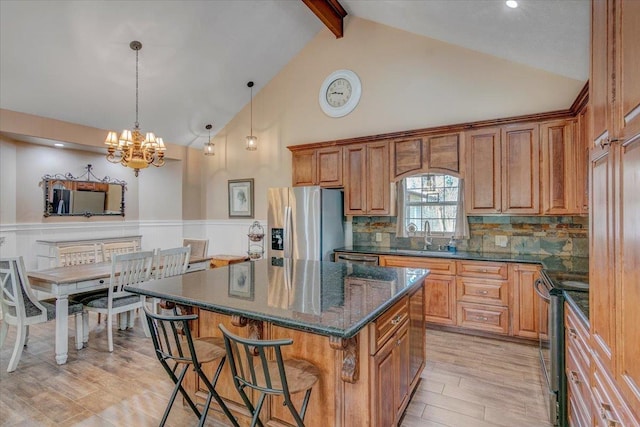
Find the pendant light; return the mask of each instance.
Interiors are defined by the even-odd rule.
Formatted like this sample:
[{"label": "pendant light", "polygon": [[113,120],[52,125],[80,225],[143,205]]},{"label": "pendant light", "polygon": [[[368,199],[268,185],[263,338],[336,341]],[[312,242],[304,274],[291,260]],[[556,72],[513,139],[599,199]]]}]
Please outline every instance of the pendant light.
[{"label": "pendant light", "polygon": [[252,100],[253,98],[252,93],[252,89],[254,85],[254,81],[250,81],[246,84],[250,89],[251,93],[250,104],[250,124],[251,128],[250,135],[246,137],[246,150],[253,151],[257,150],[257,137],[253,136],[252,127]]},{"label": "pendant light", "polygon": [[215,153],[214,149],[215,145],[211,140],[211,134],[210,132],[212,128],[212,124],[208,124],[204,127],[209,131],[209,136],[208,140],[204,145],[204,155],[207,156],[213,156],[216,154]]}]

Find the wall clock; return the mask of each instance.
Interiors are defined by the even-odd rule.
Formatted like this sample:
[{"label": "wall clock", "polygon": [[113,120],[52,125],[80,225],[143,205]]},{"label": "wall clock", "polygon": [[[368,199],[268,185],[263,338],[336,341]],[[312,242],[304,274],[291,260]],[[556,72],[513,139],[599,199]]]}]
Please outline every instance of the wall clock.
[{"label": "wall clock", "polygon": [[350,113],[358,104],[362,91],[360,79],[353,71],[347,70],[337,70],[329,75],[324,81],[319,92],[319,103],[321,108],[325,114],[331,117],[342,117]]}]

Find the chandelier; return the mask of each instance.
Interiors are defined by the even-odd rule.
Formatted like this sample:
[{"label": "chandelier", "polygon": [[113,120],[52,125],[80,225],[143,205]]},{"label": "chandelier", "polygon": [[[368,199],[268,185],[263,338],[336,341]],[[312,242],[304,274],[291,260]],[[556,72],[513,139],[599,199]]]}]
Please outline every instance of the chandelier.
[{"label": "chandelier", "polygon": [[138,115],[138,105],[139,101],[138,86],[138,53],[142,46],[141,42],[133,40],[130,44],[130,48],[136,52],[136,106],[135,110],[136,118],[133,130],[126,129],[121,132],[119,139],[116,132],[110,130],[104,143],[108,146],[108,151],[106,156],[107,160],[113,163],[121,163],[123,166],[133,168],[136,178],[140,170],[146,168],[150,165],[160,167],[165,164],[164,155],[166,148],[162,138],[158,137],[152,132],[148,132],[144,137],[139,128]]}]

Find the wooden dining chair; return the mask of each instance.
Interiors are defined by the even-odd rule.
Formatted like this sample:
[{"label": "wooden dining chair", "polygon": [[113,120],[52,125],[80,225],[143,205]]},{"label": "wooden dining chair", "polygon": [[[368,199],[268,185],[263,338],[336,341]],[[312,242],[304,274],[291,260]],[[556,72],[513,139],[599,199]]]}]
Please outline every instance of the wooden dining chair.
[{"label": "wooden dining chair", "polygon": [[[83,304],[86,312],[94,312],[106,315],[108,342],[109,352],[113,352],[113,315],[129,316],[129,322],[120,321],[121,329],[125,324],[132,328],[134,311],[143,306],[143,299],[138,295],[130,293],[124,290],[125,286],[150,280],[151,276],[154,257],[154,251],[142,251],[112,256],[112,269],[110,277],[110,284],[107,295],[90,295],[85,298],[73,299]],[[146,322],[142,321],[143,327],[147,338],[149,334]],[[88,318],[84,315],[84,327],[88,328]]]},{"label": "wooden dining chair", "polygon": [[202,239],[184,238],[183,241],[183,246],[190,246],[191,248],[190,254],[192,258],[206,258],[208,255],[208,249],[209,239]]},{"label": "wooden dining chair", "polygon": [[[56,318],[56,300],[52,299],[39,301],[31,288],[22,257],[0,259],[0,306],[2,310],[3,318],[0,328],[0,348],[2,347],[7,336],[9,325],[16,326],[17,335],[12,355],[6,372],[15,371],[21,357],[23,349],[27,344],[29,335],[29,326],[46,322]],[[76,346],[78,350],[83,348],[83,328],[82,315],[83,309],[82,304],[74,303],[70,301],[68,305],[68,315],[76,316]]]},{"label": "wooden dining chair", "polygon": [[101,251],[103,259],[109,263],[114,255],[130,253],[140,251],[140,248],[135,240],[124,242],[101,243]]},{"label": "wooden dining chair", "polygon": [[[164,426],[178,392],[180,392],[189,406],[199,419],[199,427],[204,425],[212,399],[216,401],[233,426],[239,427],[238,423],[215,388],[223,368],[226,356],[223,339],[219,337],[203,337],[194,339],[191,333],[189,323],[198,319],[197,314],[185,315],[178,315],[177,309],[173,308],[173,315],[161,315],[150,312],[145,304],[143,308],[145,313],[157,357],[163,367],[175,385],[169,401],[159,426]],[[208,393],[205,405],[201,413],[181,384],[189,370],[195,371],[201,382],[207,387]],[[208,378],[201,365],[218,360],[218,365],[212,379]]]},{"label": "wooden dining chair", "polygon": [[[226,352],[233,379],[234,385],[252,416],[251,427],[263,425],[259,418],[260,412],[267,395],[282,396],[285,405],[293,417],[298,427],[304,427],[304,419],[312,388],[319,378],[320,372],[316,366],[305,360],[283,358],[281,348],[293,343],[293,339],[269,340],[258,340],[243,338],[229,332],[223,325],[219,323],[219,327],[223,334]],[[305,392],[300,411],[295,408],[291,399],[291,394]],[[259,398],[255,407],[245,390],[246,388],[259,392]],[[269,360],[269,355],[273,355],[274,360]]]},{"label": "wooden dining chair", "polygon": [[185,274],[188,268],[190,256],[190,246],[186,246],[180,247],[164,249],[157,248],[155,256],[155,260],[154,275],[156,279],[161,279],[167,277],[178,275]]},{"label": "wooden dining chair", "polygon": [[91,245],[81,245],[61,247],[56,247],[56,252],[57,266],[61,267],[103,262],[102,253],[98,244],[93,244]]}]

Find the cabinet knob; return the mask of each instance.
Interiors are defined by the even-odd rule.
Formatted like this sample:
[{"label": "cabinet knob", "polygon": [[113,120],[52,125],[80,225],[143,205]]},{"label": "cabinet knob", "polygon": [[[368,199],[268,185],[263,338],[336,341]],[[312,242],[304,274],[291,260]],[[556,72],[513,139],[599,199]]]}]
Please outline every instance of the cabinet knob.
[{"label": "cabinet knob", "polygon": [[569,328],[568,331],[571,338],[576,339],[577,337],[577,333],[575,329],[573,328]]},{"label": "cabinet knob", "polygon": [[579,384],[580,382],[580,381],[576,372],[574,371],[570,371],[570,380],[575,384]]},{"label": "cabinet knob", "polygon": [[99,281],[100,284],[104,284],[104,279],[102,279],[100,280]]}]

